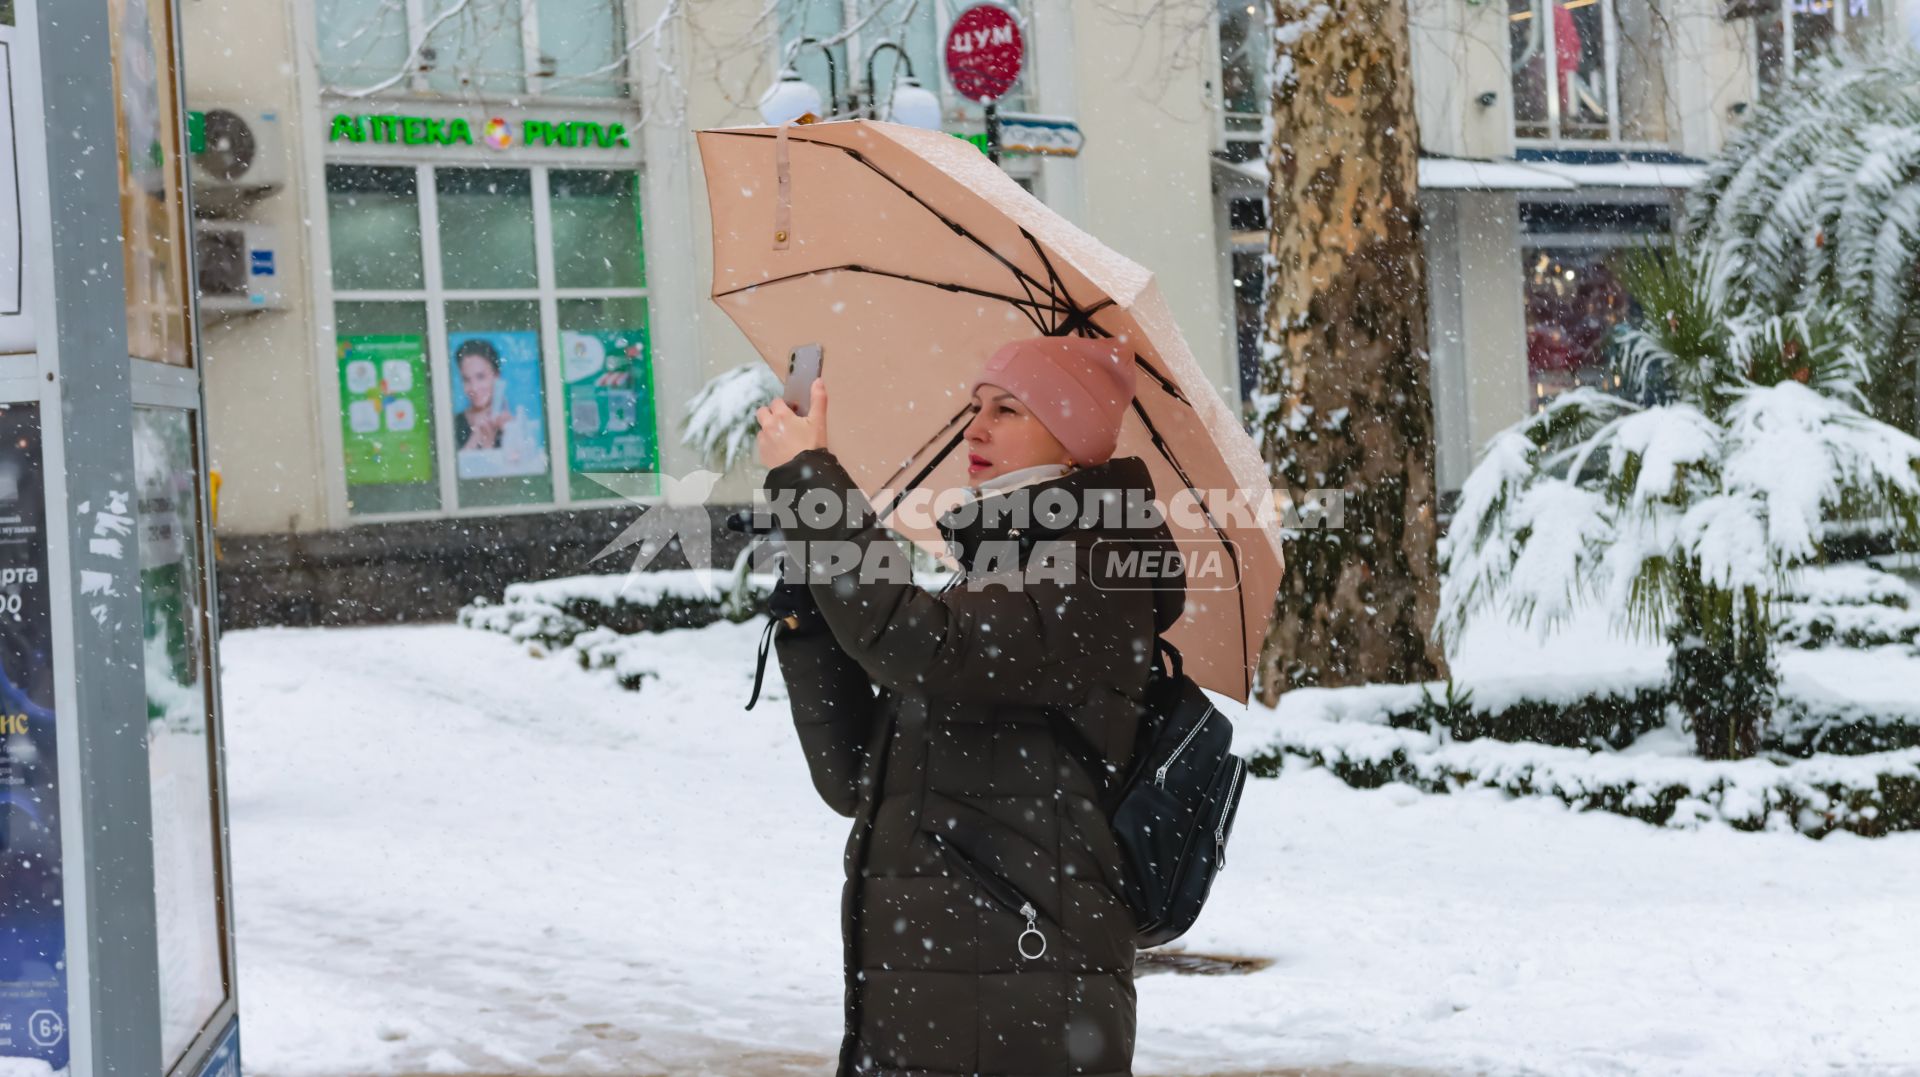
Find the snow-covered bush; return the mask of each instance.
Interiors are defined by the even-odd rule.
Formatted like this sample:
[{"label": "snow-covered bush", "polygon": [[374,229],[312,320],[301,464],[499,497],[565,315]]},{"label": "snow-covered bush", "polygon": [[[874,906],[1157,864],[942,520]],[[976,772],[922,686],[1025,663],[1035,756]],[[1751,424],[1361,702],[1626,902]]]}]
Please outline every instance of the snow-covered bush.
[{"label": "snow-covered bush", "polygon": [[522,642],[538,642],[550,650],[568,647],[587,631],[602,629],[623,636],[705,626],[722,620],[740,622],[759,612],[775,581],[763,574],[740,575],[727,570],[688,570],[582,576],[508,585],[500,605],[478,599],[460,612],[458,619],[462,626],[501,633]]},{"label": "snow-covered bush", "polygon": [[781,393],[781,386],[774,374],[765,364],[756,360],[724,372],[709,380],[689,402],[683,423],[683,444],[695,449],[712,466],[721,471],[727,471],[748,458],[759,429],[754,413]]},{"label": "snow-covered bush", "polygon": [[1249,771],[1262,776],[1277,776],[1289,763],[1323,768],[1356,788],[1376,788],[1396,782],[1433,794],[1485,788],[1513,796],[1552,798],[1574,809],[1607,811],[1662,826],[1688,828],[1717,823],[1745,830],[1794,830],[1818,838],[1840,829],[1870,837],[1920,829],[1920,747],[1858,755],[1779,760],[1706,761],[1686,755],[1649,751],[1628,755],[1489,738],[1465,741],[1451,739],[1446,732],[1299,715],[1279,726],[1279,739],[1249,759]]},{"label": "snow-covered bush", "polygon": [[1725,145],[1691,200],[1689,229],[1714,256],[1713,289],[1723,305],[1769,312],[1822,311],[1858,325],[1874,362],[1866,392],[1876,415],[1912,432],[1915,428],[1915,359],[1920,347],[1920,132],[1920,55],[1904,46],[1886,51],[1834,55],[1806,64],[1799,78],[1751,112]]},{"label": "snow-covered bush", "polygon": [[1665,636],[1671,647],[1669,692],[1691,726],[1701,756],[1732,759],[1754,753],[1776,692],[1774,600],[1791,570],[1817,560],[1821,530],[1828,521],[1874,517],[1889,522],[1909,540],[1920,538],[1920,441],[1866,415],[1858,406],[1862,359],[1848,326],[1806,314],[1764,315],[1728,306],[1711,287],[1711,260],[1689,252],[1647,251],[1626,258],[1617,269],[1642,307],[1643,320],[1621,333],[1624,375],[1640,403],[1585,388],[1556,396],[1542,411],[1494,437],[1468,481],[1441,552],[1444,573],[1437,633],[1454,640],[1472,616],[1491,609],[1545,628],[1585,603],[1600,603],[1624,630]]}]

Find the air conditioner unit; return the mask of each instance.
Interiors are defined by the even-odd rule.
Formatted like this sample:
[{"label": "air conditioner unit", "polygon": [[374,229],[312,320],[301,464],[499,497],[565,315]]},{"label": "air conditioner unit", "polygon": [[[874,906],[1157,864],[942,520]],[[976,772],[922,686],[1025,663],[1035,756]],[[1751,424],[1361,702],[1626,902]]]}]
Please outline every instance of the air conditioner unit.
[{"label": "air conditioner unit", "polygon": [[216,107],[189,113],[189,141],[191,152],[191,172],[196,198],[201,204],[217,204],[238,198],[243,201],[280,187],[286,176],[281,123],[277,112]]},{"label": "air conditioner unit", "polygon": [[203,220],[195,223],[195,247],[199,306],[203,313],[238,313],[285,309],[286,302],[280,272],[284,267],[284,254],[275,229],[267,226],[236,222]]}]

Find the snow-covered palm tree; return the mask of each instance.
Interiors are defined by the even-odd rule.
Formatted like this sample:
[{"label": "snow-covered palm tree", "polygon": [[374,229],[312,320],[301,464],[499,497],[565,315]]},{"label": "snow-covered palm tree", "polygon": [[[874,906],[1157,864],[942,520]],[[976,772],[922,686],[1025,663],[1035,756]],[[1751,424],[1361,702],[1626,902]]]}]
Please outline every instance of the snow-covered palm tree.
[{"label": "snow-covered palm tree", "polygon": [[1618,269],[1644,314],[1618,338],[1625,376],[1648,405],[1582,388],[1556,397],[1544,410],[1496,436],[1467,482],[1441,553],[1444,570],[1439,634],[1453,639],[1474,615],[1495,610],[1544,629],[1589,602],[1610,610],[1618,627],[1669,640],[1671,689],[1704,757],[1729,758],[1752,753],[1775,694],[1772,601],[1790,570],[1818,559],[1820,535],[1830,521],[1868,517],[1887,522],[1909,538],[1920,537],[1920,441],[1864,413],[1857,387],[1864,369],[1856,333],[1842,321],[1797,314],[1734,313],[1715,292],[1711,260],[1691,253],[1643,251],[1625,258]]},{"label": "snow-covered palm tree", "polygon": [[781,383],[764,363],[756,360],[723,372],[711,379],[689,400],[683,423],[683,443],[699,452],[702,459],[723,472],[748,459],[758,430],[756,411],[781,393]]},{"label": "snow-covered palm tree", "polygon": [[1807,64],[1798,79],[1750,114],[1724,147],[1691,200],[1689,229],[1715,258],[1714,295],[1724,304],[1777,312],[1812,309],[1854,319],[1874,361],[1865,388],[1874,414],[1912,432],[1916,426],[1915,372],[1920,346],[1920,137],[1920,54],[1903,46],[1894,50],[1831,55]]}]

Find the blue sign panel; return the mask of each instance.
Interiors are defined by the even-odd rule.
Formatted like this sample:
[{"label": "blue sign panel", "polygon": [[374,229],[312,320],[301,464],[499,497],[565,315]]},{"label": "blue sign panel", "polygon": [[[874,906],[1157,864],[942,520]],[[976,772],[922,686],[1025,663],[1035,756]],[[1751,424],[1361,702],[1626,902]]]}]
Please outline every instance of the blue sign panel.
[{"label": "blue sign panel", "polygon": [[0,1056],[42,1059],[56,1069],[66,1069],[69,1054],[67,998],[51,631],[40,429],[37,404],[0,405]]}]

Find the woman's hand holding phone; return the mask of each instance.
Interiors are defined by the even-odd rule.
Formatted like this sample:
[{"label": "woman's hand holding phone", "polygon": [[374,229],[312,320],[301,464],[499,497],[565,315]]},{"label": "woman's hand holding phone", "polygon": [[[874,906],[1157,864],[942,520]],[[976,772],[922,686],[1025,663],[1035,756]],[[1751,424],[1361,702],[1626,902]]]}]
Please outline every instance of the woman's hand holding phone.
[{"label": "woman's hand holding phone", "polygon": [[757,410],[756,415],[759,425],[757,446],[761,464],[770,469],[786,464],[801,452],[811,449],[825,448],[827,444],[827,396],[823,381],[816,379],[811,384],[808,407],[805,416],[796,414],[784,399],[777,399]]}]

